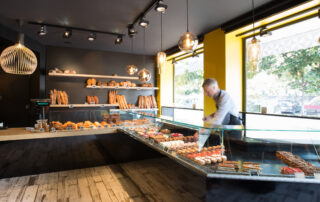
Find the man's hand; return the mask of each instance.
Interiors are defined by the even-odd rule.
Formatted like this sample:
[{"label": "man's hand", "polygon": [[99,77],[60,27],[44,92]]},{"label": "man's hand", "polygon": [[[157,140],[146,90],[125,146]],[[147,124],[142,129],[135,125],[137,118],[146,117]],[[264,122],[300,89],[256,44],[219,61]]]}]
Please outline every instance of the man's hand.
[{"label": "man's hand", "polygon": [[211,118],[211,116],[206,116],[205,118],[204,116],[202,120],[205,121],[209,121]]}]

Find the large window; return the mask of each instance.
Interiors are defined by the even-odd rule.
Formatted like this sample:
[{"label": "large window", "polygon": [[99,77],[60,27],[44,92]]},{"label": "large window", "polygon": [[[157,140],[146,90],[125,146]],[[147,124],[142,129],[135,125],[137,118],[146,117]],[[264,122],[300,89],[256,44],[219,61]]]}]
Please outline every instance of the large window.
[{"label": "large window", "polygon": [[[319,39],[320,35],[320,20],[316,17],[283,27],[276,30],[272,31],[272,35],[268,35],[264,37],[257,37],[261,42],[261,48],[262,58],[256,71],[249,71],[251,67],[246,63],[247,72],[246,77],[246,111],[251,112],[260,112],[261,107],[267,107],[267,113],[278,114],[287,114],[299,116],[313,116],[320,117],[320,43]],[[245,41],[247,42],[252,39],[249,38]]]},{"label": "large window", "polygon": [[203,91],[202,87],[203,79],[203,54],[200,54],[194,57],[190,57],[177,61],[174,65],[174,103],[176,107],[192,108],[195,103],[197,109],[203,109]]}]

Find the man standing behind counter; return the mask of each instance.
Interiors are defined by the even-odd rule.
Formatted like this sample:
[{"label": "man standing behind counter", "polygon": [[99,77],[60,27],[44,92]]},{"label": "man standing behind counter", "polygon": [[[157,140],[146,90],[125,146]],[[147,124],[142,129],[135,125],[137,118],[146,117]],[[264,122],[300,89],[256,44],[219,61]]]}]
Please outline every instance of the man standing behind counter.
[{"label": "man standing behind counter", "polygon": [[238,112],[237,108],[234,103],[231,97],[226,91],[219,89],[219,87],[216,79],[212,78],[207,78],[204,82],[202,86],[204,90],[205,95],[211,98],[213,98],[216,104],[217,111],[208,116],[204,117],[202,121],[207,121],[217,125],[240,125],[241,123]]}]

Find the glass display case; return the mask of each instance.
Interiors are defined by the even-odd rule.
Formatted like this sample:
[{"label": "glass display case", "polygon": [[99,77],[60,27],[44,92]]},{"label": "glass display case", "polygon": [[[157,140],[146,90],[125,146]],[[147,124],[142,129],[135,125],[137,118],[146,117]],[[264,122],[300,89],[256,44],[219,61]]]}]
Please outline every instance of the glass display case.
[{"label": "glass display case", "polygon": [[[287,129],[268,125],[264,128],[247,128],[241,125],[231,126],[226,126],[211,125],[201,121],[187,122],[183,120],[175,120],[170,117],[157,117],[155,113],[139,112],[119,112],[122,117],[127,120],[126,124],[119,128],[120,130],[135,139],[145,144],[178,162],[184,166],[206,176],[208,178],[241,179],[248,180],[271,181],[294,182],[320,183],[320,165],[319,161],[320,135],[320,129]],[[138,120],[146,120],[141,124],[136,124]],[[247,135],[252,133],[256,135]]]}]

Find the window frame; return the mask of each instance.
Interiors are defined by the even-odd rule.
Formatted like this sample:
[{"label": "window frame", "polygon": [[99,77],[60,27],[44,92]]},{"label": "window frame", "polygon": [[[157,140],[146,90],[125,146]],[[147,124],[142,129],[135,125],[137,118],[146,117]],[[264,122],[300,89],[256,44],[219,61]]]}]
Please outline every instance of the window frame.
[{"label": "window frame", "polygon": [[[248,112],[246,111],[247,105],[247,77],[246,56],[246,40],[249,38],[253,37],[253,33],[249,35],[241,38],[242,42],[242,84],[243,88],[242,89],[242,113],[241,111],[244,122],[243,120],[243,124],[246,125],[246,114],[257,114],[269,116],[274,116],[287,117],[294,118],[313,119],[320,120],[320,117],[306,116],[289,115],[281,114],[276,114],[268,113],[264,114],[252,112]],[[267,30],[272,31],[298,23],[313,18],[318,18],[318,13],[316,14],[312,14],[308,16],[303,17],[297,20],[292,21],[282,25],[269,29]]]}]

